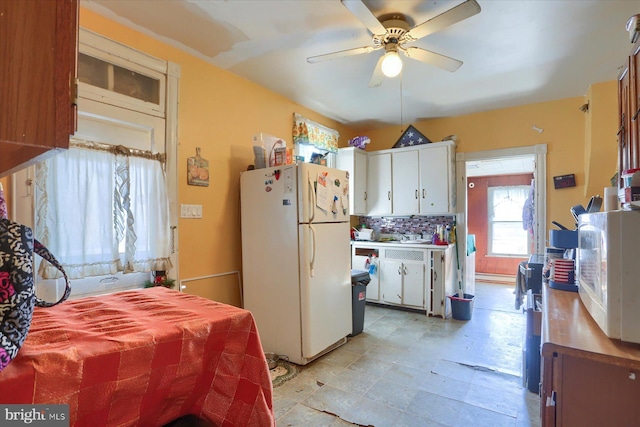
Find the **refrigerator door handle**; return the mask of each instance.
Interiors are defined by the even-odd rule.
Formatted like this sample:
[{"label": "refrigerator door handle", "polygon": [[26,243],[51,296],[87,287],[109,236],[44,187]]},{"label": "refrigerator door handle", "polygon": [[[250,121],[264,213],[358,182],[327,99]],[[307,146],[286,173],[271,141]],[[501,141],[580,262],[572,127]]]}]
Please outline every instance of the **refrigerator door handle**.
[{"label": "refrigerator door handle", "polygon": [[312,223],[315,217],[315,203],[316,205],[315,197],[315,193],[312,179],[310,174],[308,171],[308,175],[309,197],[310,207],[309,216],[309,223]]},{"label": "refrigerator door handle", "polygon": [[310,259],[310,277],[314,277],[314,267],[316,251],[316,239],[315,228],[310,224],[309,226],[312,242],[311,246],[312,252]]}]

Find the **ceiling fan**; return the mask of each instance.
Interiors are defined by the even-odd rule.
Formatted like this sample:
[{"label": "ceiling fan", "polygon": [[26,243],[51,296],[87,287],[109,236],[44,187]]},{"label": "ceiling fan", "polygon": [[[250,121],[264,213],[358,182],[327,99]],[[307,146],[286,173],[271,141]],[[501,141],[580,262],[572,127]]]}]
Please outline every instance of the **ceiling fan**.
[{"label": "ceiling fan", "polygon": [[405,56],[452,72],[456,70],[462,65],[461,61],[417,47],[405,47],[405,44],[412,42],[479,13],[481,9],[476,0],[468,0],[412,28],[403,16],[395,15],[388,19],[381,21],[369,10],[362,0],[341,0],[342,4],[357,18],[366,26],[373,35],[372,46],[367,46],[320,55],[307,58],[308,63],[314,63],[371,52],[384,48],[385,52],[378,61],[368,86],[375,87],[380,86],[385,76],[394,77],[398,75],[403,67],[398,51],[402,52]]}]

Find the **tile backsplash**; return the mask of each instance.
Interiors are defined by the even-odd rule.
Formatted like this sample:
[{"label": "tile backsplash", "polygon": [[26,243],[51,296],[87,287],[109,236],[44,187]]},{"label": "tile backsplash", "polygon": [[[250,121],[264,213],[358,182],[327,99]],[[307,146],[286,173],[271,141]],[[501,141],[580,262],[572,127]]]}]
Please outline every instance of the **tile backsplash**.
[{"label": "tile backsplash", "polygon": [[423,216],[401,217],[372,217],[360,216],[358,219],[358,225],[365,224],[367,228],[375,229],[379,229],[381,234],[393,234],[398,233],[402,234],[409,233],[421,233],[433,234],[436,230],[436,225],[453,225],[455,218],[454,216]]}]

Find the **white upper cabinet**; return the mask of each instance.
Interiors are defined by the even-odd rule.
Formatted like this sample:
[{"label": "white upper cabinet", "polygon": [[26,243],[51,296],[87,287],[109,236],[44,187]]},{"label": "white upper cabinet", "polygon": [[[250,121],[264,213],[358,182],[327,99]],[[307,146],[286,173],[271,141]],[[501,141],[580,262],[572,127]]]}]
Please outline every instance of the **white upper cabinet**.
[{"label": "white upper cabinet", "polygon": [[367,207],[367,153],[360,149],[353,147],[339,149],[336,161],[336,169],[345,170],[349,172],[349,209],[350,215],[367,215],[368,212]]},{"label": "white upper cabinet", "polygon": [[411,215],[418,212],[420,203],[419,194],[419,161],[418,150],[411,150],[392,153],[392,206],[394,215]]},{"label": "white upper cabinet", "polygon": [[368,154],[368,176],[367,180],[368,210],[368,215],[372,216],[389,215],[393,213],[392,206],[392,176],[391,153],[387,152],[373,152]]},{"label": "white upper cabinet", "polygon": [[435,215],[455,213],[456,203],[455,145],[452,140],[411,147],[368,152],[351,147],[338,150],[337,168],[349,171],[350,201],[350,215],[382,216],[387,215]]},{"label": "white upper cabinet", "polygon": [[420,214],[442,214],[455,212],[455,152],[453,144],[441,143],[430,144],[419,150],[419,156],[420,206],[419,210]]}]

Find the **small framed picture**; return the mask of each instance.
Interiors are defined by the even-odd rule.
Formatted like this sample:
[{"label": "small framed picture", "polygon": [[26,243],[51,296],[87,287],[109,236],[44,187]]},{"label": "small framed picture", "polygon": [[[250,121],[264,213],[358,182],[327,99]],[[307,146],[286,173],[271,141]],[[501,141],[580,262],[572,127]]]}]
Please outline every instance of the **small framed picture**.
[{"label": "small framed picture", "polygon": [[187,175],[188,185],[203,186],[205,187],[209,185],[209,161],[201,157],[201,151],[200,147],[196,147],[196,156],[187,158]]}]

